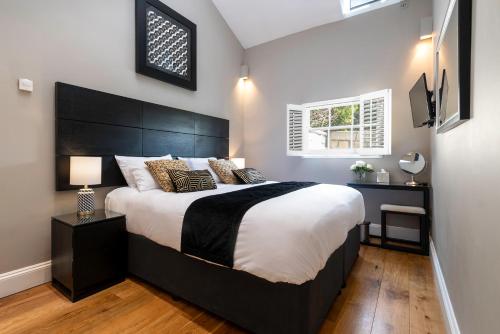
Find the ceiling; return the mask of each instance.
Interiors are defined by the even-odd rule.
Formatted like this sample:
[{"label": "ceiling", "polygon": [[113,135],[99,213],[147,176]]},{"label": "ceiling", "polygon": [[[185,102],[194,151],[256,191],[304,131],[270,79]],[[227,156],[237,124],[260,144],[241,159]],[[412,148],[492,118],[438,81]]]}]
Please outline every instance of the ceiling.
[{"label": "ceiling", "polygon": [[349,4],[348,0],[212,0],[215,5],[244,48],[248,48],[282,37],[318,26],[340,20],[361,13],[399,2],[401,0],[383,0],[379,3],[373,4],[350,13],[343,10]]}]

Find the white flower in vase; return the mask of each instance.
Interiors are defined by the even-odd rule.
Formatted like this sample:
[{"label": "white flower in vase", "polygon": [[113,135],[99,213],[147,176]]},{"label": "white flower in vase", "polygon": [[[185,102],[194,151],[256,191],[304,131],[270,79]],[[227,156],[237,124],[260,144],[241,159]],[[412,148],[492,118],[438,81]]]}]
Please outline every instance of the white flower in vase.
[{"label": "white flower in vase", "polygon": [[350,170],[355,174],[360,181],[365,181],[367,176],[367,173],[372,173],[374,170],[373,166],[363,161],[356,161],[355,164],[354,164],[350,166]]},{"label": "white flower in vase", "polygon": [[367,165],[366,164],[364,161],[356,161],[355,165],[359,167],[363,167]]}]

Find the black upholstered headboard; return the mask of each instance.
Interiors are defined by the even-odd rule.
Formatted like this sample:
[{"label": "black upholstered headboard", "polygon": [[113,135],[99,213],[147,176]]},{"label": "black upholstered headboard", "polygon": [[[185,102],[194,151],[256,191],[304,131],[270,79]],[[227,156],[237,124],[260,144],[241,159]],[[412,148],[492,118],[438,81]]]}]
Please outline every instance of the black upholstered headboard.
[{"label": "black upholstered headboard", "polygon": [[114,155],[137,156],[159,156],[169,154],[173,156],[196,157],[212,157],[224,158],[229,156],[229,120],[204,115],[79,87],[58,82],[55,87],[56,125],[56,190],[60,191],[80,188],[69,184],[69,156],[102,156],[102,187],[127,185],[114,158]]}]

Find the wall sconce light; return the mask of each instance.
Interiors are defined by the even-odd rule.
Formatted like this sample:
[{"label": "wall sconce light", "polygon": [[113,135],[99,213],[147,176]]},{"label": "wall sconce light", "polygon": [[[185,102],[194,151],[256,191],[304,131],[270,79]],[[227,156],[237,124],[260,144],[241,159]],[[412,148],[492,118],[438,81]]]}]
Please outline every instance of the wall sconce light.
[{"label": "wall sconce light", "polygon": [[427,39],[432,38],[433,30],[433,18],[431,17],[426,17],[421,19],[420,28],[420,40],[423,40]]},{"label": "wall sconce light", "polygon": [[242,65],[240,69],[240,79],[245,80],[247,80],[249,76],[249,69],[248,65]]}]

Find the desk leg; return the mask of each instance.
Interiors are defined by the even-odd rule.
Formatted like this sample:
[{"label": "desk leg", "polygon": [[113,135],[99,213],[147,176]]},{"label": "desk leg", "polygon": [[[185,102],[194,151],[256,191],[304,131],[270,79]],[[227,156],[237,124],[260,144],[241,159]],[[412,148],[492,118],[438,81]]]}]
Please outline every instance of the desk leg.
[{"label": "desk leg", "polygon": [[386,241],[387,236],[386,233],[386,213],[387,212],[383,211],[381,213],[381,247],[384,248]]},{"label": "desk leg", "polygon": [[421,230],[421,236],[422,250],[424,254],[428,256],[429,254],[429,220],[428,215],[426,215],[421,218],[422,219]]}]

